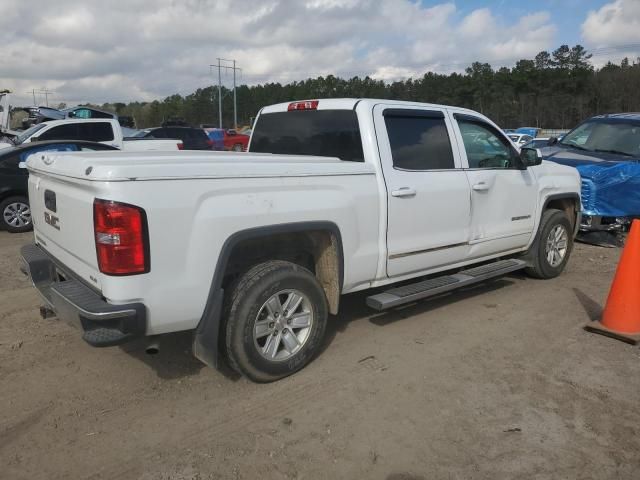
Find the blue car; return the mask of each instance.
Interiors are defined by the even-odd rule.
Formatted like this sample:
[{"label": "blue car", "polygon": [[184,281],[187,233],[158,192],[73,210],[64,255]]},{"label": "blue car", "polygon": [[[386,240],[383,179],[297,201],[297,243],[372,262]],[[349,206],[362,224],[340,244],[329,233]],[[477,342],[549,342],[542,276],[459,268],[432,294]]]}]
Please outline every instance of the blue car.
[{"label": "blue car", "polygon": [[213,142],[212,149],[221,151],[224,150],[224,130],[219,128],[206,128],[204,129],[208,136],[211,141]]},{"label": "blue car", "polygon": [[583,228],[587,230],[615,230],[628,223],[631,218],[640,218],[640,113],[621,113],[617,114],[600,115],[590,118],[568,133],[559,141],[551,141],[551,146],[541,149],[544,159],[575,167],[580,173],[582,181]]}]

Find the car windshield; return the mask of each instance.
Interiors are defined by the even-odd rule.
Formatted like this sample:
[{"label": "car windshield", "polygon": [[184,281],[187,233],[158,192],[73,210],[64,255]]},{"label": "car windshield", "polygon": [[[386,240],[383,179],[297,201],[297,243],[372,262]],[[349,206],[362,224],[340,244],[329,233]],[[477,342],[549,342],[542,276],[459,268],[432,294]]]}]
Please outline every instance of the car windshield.
[{"label": "car windshield", "polygon": [[614,119],[608,119],[595,119],[585,122],[569,133],[559,142],[562,145],[576,148],[582,150],[597,152],[616,153],[622,155],[629,156],[640,157],[640,122],[634,122],[626,120]]},{"label": "car windshield", "polygon": [[47,125],[44,123],[34,125],[18,135],[14,139],[14,145],[18,145],[22,144],[25,140]]}]

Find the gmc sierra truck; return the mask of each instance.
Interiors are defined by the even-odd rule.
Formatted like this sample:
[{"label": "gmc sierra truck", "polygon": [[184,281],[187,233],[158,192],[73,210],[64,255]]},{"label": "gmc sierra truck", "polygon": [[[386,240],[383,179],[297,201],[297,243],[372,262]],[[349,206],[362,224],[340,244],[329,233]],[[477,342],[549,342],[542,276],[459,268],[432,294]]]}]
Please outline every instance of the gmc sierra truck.
[{"label": "gmc sierra truck", "polygon": [[580,213],[580,179],[576,169],[543,161],[539,151],[525,148],[520,153],[504,133],[486,117],[469,110],[438,105],[367,99],[323,99],[285,103],[261,109],[246,153],[224,152],[140,152],[48,153],[29,157],[27,162],[35,244],[22,248],[24,267],[44,299],[43,316],[55,315],[80,327],[85,342],[98,347],[120,344],[134,338],[192,329],[194,356],[214,367],[224,356],[233,368],[256,382],[272,381],[298,371],[319,352],[329,313],[338,316],[342,294],[370,289],[366,303],[375,310],[389,309],[521,269],[540,279],[559,276],[569,259]]}]

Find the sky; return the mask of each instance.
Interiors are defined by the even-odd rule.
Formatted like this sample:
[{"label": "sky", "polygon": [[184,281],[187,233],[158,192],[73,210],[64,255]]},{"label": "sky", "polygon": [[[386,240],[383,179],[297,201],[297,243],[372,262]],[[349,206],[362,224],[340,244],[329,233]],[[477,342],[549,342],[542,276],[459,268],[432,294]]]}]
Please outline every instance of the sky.
[{"label": "sky", "polygon": [[[237,83],[285,82],[330,74],[343,77],[367,75],[388,81],[422,76],[427,70],[443,73],[461,71],[473,61],[488,62],[495,67],[512,65],[520,58],[533,58],[539,51],[580,43],[593,52],[596,66],[625,57],[640,57],[640,0],[203,0],[0,0],[0,88],[13,90],[12,105],[32,104],[32,90],[36,89],[36,103],[45,104],[44,89],[50,90],[49,104],[103,103],[109,101],[149,101],[177,93],[184,95],[217,82],[217,70],[210,67],[218,57],[237,60]],[[226,86],[232,86],[231,70],[225,69],[221,78]]]}]

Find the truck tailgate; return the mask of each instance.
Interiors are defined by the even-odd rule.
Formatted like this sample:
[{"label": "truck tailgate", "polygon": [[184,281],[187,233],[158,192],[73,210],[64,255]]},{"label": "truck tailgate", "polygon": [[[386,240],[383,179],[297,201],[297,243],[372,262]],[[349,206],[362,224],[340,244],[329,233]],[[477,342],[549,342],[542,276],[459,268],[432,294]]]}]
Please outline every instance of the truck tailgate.
[{"label": "truck tailgate", "polygon": [[100,289],[100,276],[98,268],[93,227],[93,202],[96,195],[94,182],[51,174],[41,171],[30,171],[28,186],[30,203],[34,228],[35,242],[48,252],[58,261],[87,283],[95,288]]}]

